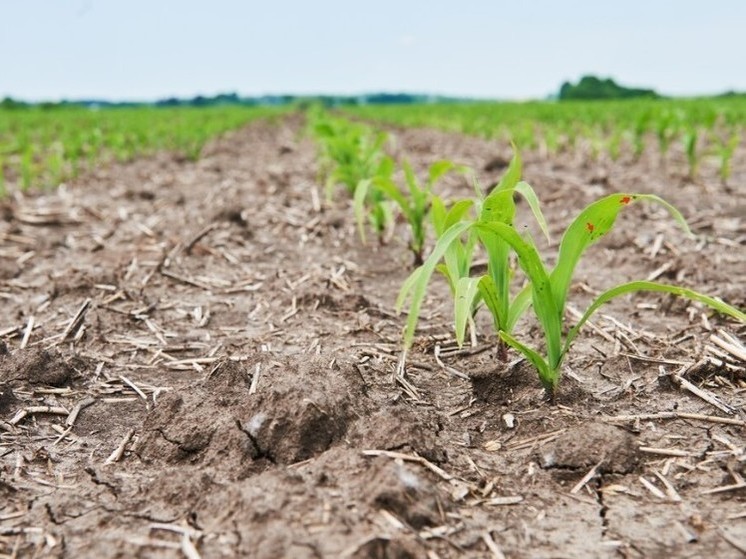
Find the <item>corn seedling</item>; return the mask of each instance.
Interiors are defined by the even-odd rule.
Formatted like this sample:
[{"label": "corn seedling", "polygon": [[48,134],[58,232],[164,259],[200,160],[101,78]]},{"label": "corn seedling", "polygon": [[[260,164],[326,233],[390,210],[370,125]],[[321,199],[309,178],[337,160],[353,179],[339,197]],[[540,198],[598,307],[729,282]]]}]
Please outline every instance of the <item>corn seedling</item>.
[{"label": "corn seedling", "polygon": [[691,181],[695,180],[699,169],[699,155],[697,149],[698,134],[696,128],[690,127],[683,133],[682,140],[688,164],[688,176]]},{"label": "corn seedling", "polygon": [[[421,185],[409,163],[405,161],[402,165],[406,188],[402,189],[393,179],[390,166],[382,169],[372,178],[361,181],[354,194],[354,208],[361,239],[365,242],[364,214],[366,206],[374,213],[378,206],[384,204],[389,200],[396,204],[409,225],[411,236],[409,247],[414,257],[415,266],[422,264],[426,233],[427,216],[430,210],[433,187],[437,181],[450,171],[457,170],[464,172],[465,168],[458,166],[450,161],[439,161],[431,165],[428,171],[428,180]],[[375,229],[377,223],[375,219],[371,219]]]},{"label": "corn seedling", "polygon": [[389,137],[383,132],[376,132],[364,125],[341,118],[333,118],[320,109],[310,114],[312,133],[320,146],[322,171],[326,176],[326,199],[331,200],[334,189],[338,184],[344,185],[350,195],[354,195],[361,181],[372,178],[383,172],[382,165],[387,166],[383,147]]},{"label": "corn seedling", "polygon": [[713,134],[715,149],[719,157],[719,168],[718,173],[722,184],[725,185],[730,177],[732,168],[731,163],[734,152],[740,141],[740,136],[737,131],[734,131],[724,137],[717,134]]},{"label": "corn seedling", "polygon": [[365,244],[366,240],[365,229],[365,223],[366,209],[369,221],[379,240],[379,244],[383,244],[386,229],[393,220],[389,200],[383,186],[392,182],[392,177],[395,167],[393,159],[387,156],[382,158],[374,171],[375,175],[369,178],[364,178],[358,182],[353,194],[353,205],[361,241]]},{"label": "corn seedling", "polygon": [[623,134],[620,132],[613,132],[609,137],[607,144],[607,149],[610,157],[612,161],[616,162],[621,155],[621,151],[623,138]]},{"label": "corn seedling", "polygon": [[532,307],[544,333],[546,357],[516,339],[507,331],[499,332],[500,338],[525,356],[537,369],[543,385],[548,392],[553,392],[559,381],[562,362],[579,330],[598,308],[615,297],[637,291],[654,291],[674,294],[705,304],[718,311],[746,322],[746,314],[718,300],[682,287],[647,281],[633,281],[619,285],[604,292],[591,304],[578,322],[563,339],[563,319],[565,315],[566,299],[575,268],[584,250],[611,230],[618,214],[623,208],[634,202],[645,200],[663,205],[689,234],[686,223],[680,213],[671,205],[655,195],[619,193],[601,199],[585,208],[566,231],[561,242],[555,268],[548,272],[531,240],[520,237],[513,229],[500,224],[491,224],[482,227],[483,235],[499,237],[509,243],[518,256],[519,264],[529,279],[531,286]]},{"label": "corn seedling", "polygon": [[[509,221],[482,219],[475,222],[462,221],[451,226],[445,233],[431,255],[402,289],[402,294],[413,293],[410,314],[404,337],[405,348],[411,344],[422,300],[429,275],[451,243],[465,233],[474,231],[492,259],[493,254],[507,246],[517,255],[518,262],[529,282],[510,303],[508,291],[489,275],[481,278],[462,278],[455,294],[456,337],[463,344],[464,315],[471,310],[472,301],[480,296],[491,314],[500,339],[524,355],[537,369],[541,383],[550,395],[555,390],[560,378],[562,362],[580,329],[598,308],[615,297],[638,291],[650,291],[674,294],[702,303],[724,314],[746,322],[746,314],[723,302],[686,288],[649,281],[633,281],[619,285],[604,292],[595,299],[576,324],[563,336],[566,326],[564,322],[567,295],[576,266],[585,250],[611,230],[620,211],[635,202],[648,201],[660,204],[689,232],[684,218],[674,207],[655,195],[619,193],[602,198],[586,207],[565,231],[560,245],[555,267],[550,272],[543,262],[531,238],[520,236]],[[517,340],[510,332],[517,320],[530,305],[544,334],[544,353]]]},{"label": "corn seedling", "polygon": [[[471,206],[468,201],[458,201],[448,213],[434,205],[433,213],[437,216],[436,232],[439,238],[431,254],[422,265],[411,274],[402,287],[396,305],[400,311],[406,299],[411,296],[409,315],[404,336],[405,346],[409,346],[412,342],[422,302],[429,282],[434,271],[438,270],[447,277],[454,299],[454,316],[457,340],[463,344],[466,326],[475,311],[480,300],[489,308],[497,331],[511,331],[530,303],[531,288],[525,287],[513,299],[509,290],[513,273],[510,261],[511,247],[507,241],[482,235],[482,225],[499,224],[512,229],[516,211],[514,197],[516,193],[521,194],[527,201],[544,234],[548,236],[546,224],[534,191],[527,183],[521,181],[521,158],[515,154],[504,176],[491,192],[482,201],[478,219],[463,220]],[[488,258],[487,274],[473,279],[469,274],[473,250],[477,240],[481,241]],[[498,351],[502,358],[505,351]]]},{"label": "corn seedling", "polygon": [[21,186],[23,190],[28,190],[32,185],[34,178],[34,156],[33,147],[30,143],[21,155]]},{"label": "corn seedling", "polygon": [[677,132],[673,116],[667,114],[662,118],[660,118],[657,124],[656,131],[658,142],[659,152],[661,163],[665,168],[667,155],[670,149],[671,144],[676,136]]}]

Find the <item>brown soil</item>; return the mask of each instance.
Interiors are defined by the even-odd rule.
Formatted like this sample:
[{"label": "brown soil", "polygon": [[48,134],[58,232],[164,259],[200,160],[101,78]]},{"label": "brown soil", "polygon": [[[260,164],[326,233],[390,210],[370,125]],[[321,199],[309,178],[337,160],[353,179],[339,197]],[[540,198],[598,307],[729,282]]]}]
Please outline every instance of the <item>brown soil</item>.
[{"label": "brown soil", "polygon": [[[686,302],[650,294],[624,298],[604,308],[574,346],[555,400],[548,402],[532,369],[519,359],[500,367],[486,316],[481,318],[477,347],[454,348],[445,286],[432,288],[403,383],[394,381],[403,320],[392,312],[393,300],[411,265],[403,226],[385,248],[359,245],[348,200],[319,209],[314,146],[300,136],[297,119],[277,124],[258,123],[213,143],[197,164],[164,156],[101,169],[52,194],[18,196],[2,205],[0,231],[0,555],[18,557],[611,557],[742,557],[746,551],[745,364],[711,339],[743,335],[743,327]],[[746,307],[744,275],[746,152],[739,152],[730,189],[721,188],[708,161],[697,185],[676,176],[684,161],[675,153],[664,174],[652,154],[638,162],[588,162],[573,156],[526,156],[525,176],[542,198],[555,243],[574,212],[597,196],[617,190],[653,191],[675,202],[691,222],[697,238],[689,241],[657,207],[635,205],[620,218],[620,228],[588,252],[571,295],[577,309],[611,284],[654,274]],[[499,176],[507,148],[481,140],[423,130],[399,130],[396,147],[420,170],[443,156],[475,166],[488,186]],[[670,374],[678,372],[723,403],[722,409],[681,388]],[[470,192],[462,178],[449,178],[440,188],[446,195]],[[517,334],[529,340],[539,331],[526,319]],[[439,345],[446,369],[433,356]]]}]

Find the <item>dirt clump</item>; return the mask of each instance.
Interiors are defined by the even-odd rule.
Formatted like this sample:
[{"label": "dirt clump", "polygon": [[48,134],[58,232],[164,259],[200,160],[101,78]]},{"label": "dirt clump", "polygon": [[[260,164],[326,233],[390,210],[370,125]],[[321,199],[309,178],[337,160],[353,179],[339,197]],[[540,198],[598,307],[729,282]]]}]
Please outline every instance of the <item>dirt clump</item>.
[{"label": "dirt clump", "polygon": [[76,375],[76,369],[73,365],[82,366],[80,358],[66,359],[57,349],[47,349],[27,348],[18,350],[0,361],[0,380],[7,382],[21,382],[33,385],[40,385],[56,387],[68,386]]},{"label": "dirt clump", "polygon": [[569,429],[549,445],[542,449],[538,457],[542,467],[549,469],[588,469],[596,465],[599,473],[609,473],[626,474],[634,471],[640,461],[640,454],[636,437],[621,428],[602,423],[590,423]]},{"label": "dirt clump", "polygon": [[145,433],[135,452],[146,462],[156,461],[172,464],[182,463],[212,467],[233,478],[239,479],[270,464],[291,464],[308,459],[326,450],[343,438],[351,424],[364,409],[364,405],[353,395],[360,391],[360,378],[350,370],[351,364],[317,357],[268,360],[259,359],[246,363],[227,361],[218,363],[203,382],[163,395],[143,425]]}]

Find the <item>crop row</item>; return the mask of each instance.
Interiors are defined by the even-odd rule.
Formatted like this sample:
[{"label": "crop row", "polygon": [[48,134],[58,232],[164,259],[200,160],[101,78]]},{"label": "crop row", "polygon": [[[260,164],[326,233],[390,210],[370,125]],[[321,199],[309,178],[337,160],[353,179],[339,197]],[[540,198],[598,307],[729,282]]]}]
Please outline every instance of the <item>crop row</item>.
[{"label": "crop row", "polygon": [[75,107],[53,109],[33,108],[0,111],[0,196],[8,186],[22,188],[55,186],[87,169],[106,161],[125,161],[161,150],[177,152],[189,159],[197,159],[206,141],[216,135],[241,126],[254,119],[279,114],[278,108],[237,107],[185,108],[124,108],[97,110]]},{"label": "crop row", "polygon": [[[525,199],[540,228],[548,238],[548,230],[539,199],[530,185],[521,180],[521,159],[516,152],[502,179],[489,193],[483,193],[468,169],[448,161],[438,161],[431,164],[426,180],[420,180],[406,161],[396,162],[384,152],[387,135],[364,124],[315,110],[309,113],[309,128],[319,144],[320,166],[327,184],[327,197],[333,197],[336,186],[343,184],[352,201],[361,239],[365,243],[366,218],[381,240],[394,221],[392,217],[397,210],[409,225],[410,244],[416,268],[404,282],[395,307],[400,310],[409,302],[402,363],[412,342],[428,285],[436,271],[446,278],[452,297],[455,333],[458,343],[463,345],[468,327],[476,340],[474,316],[483,308],[490,314],[498,342],[498,359],[506,360],[508,347],[518,351],[535,366],[542,384],[548,393],[553,393],[560,379],[562,363],[581,327],[602,305],[619,296],[638,291],[662,292],[685,297],[746,323],[746,314],[719,300],[683,287],[649,281],[631,281],[616,286],[598,295],[575,325],[565,323],[567,299],[577,265],[586,250],[612,230],[618,215],[631,205],[644,202],[660,205],[691,235],[684,218],[676,208],[658,196],[642,193],[621,192],[602,197],[581,210],[564,232],[553,266],[548,266],[530,235],[519,233],[514,226],[517,194]],[[449,171],[469,175],[474,182],[476,196],[445,201],[432,190],[437,180]],[[544,334],[540,344],[519,340],[515,332],[516,323],[530,312]],[[473,276],[472,265],[477,250],[487,257],[487,273]],[[425,258],[427,230],[432,230],[435,241],[429,255]]]},{"label": "crop row", "polygon": [[454,104],[366,106],[346,109],[348,113],[360,118],[407,127],[428,127],[516,143],[524,151],[535,150],[548,155],[574,152],[593,160],[603,156],[615,160],[624,157],[637,160],[648,150],[656,148],[661,164],[666,165],[673,146],[679,145],[686,158],[690,177],[696,179],[702,159],[706,157],[715,160],[722,182],[730,177],[732,157],[736,147],[743,139],[746,128],[746,97],[682,100],[652,100],[501,103],[488,102],[465,104]]}]

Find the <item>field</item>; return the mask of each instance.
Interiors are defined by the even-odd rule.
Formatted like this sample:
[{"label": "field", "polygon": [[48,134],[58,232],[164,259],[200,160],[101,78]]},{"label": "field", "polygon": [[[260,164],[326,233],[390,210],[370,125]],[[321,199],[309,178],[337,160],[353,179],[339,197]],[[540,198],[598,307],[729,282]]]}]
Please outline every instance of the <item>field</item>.
[{"label": "field", "polygon": [[[136,157],[101,156],[65,178],[65,187],[44,191],[5,164],[8,196],[0,201],[0,525],[0,557],[348,557],[445,558],[468,557],[742,557],[746,551],[746,358],[744,322],[686,299],[649,291],[615,298],[590,319],[562,363],[562,379],[547,391],[531,362],[500,343],[488,313],[481,309],[462,348],[455,342],[451,290],[442,277],[432,279],[404,365],[400,363],[407,315],[394,312],[395,299],[413,268],[412,235],[404,218],[371,188],[365,197],[348,190],[331,137],[337,125],[314,111],[280,116],[255,113],[187,157],[172,145],[154,145]],[[541,254],[552,262],[563,232],[582,207],[613,192],[658,194],[681,210],[693,233],[690,238],[660,205],[639,202],[622,211],[612,232],[588,248],[570,285],[565,325],[572,325],[597,295],[620,282],[646,279],[686,287],[745,309],[746,155],[743,103],[702,120],[682,101],[670,130],[658,123],[672,113],[648,108],[650,126],[639,134],[620,116],[596,136],[540,122],[532,111],[515,123],[525,179],[540,199],[551,241],[543,240],[526,203],[517,197],[514,229],[531,231]],[[381,150],[397,161],[393,179],[401,185],[400,161],[408,160],[416,178],[444,158],[472,169],[485,189],[505,177],[513,152],[503,132],[486,134],[467,127],[471,115],[503,108],[454,107],[350,108],[345,118],[385,119]],[[474,197],[474,184],[457,166],[432,187],[444,201]],[[540,346],[542,327],[529,312],[516,323],[515,337]],[[358,145],[382,171],[375,138],[363,137]],[[489,256],[478,249],[468,271],[483,274]],[[436,242],[429,228],[423,257]],[[351,124],[350,135],[376,131]],[[583,115],[601,106],[577,104]],[[733,146],[723,171],[724,145]],[[528,142],[518,128],[534,130]]]},{"label": "field", "polygon": [[50,187],[109,161],[129,161],[136,157],[167,150],[192,160],[198,157],[206,141],[216,135],[244,125],[252,119],[280,114],[283,110],[264,107],[150,108],[122,108],[99,110],[71,106],[51,108],[38,107],[0,110],[0,196],[8,185],[24,189],[35,187]]}]

